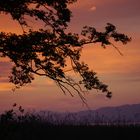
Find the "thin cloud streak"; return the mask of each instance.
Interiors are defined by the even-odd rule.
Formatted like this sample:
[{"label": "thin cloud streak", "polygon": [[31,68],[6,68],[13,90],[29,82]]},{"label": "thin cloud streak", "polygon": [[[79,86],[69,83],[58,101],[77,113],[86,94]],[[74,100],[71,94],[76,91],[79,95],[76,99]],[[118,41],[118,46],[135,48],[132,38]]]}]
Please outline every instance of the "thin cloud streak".
[{"label": "thin cloud streak", "polygon": [[97,7],[96,6],[92,6],[90,9],[90,11],[96,11]]}]

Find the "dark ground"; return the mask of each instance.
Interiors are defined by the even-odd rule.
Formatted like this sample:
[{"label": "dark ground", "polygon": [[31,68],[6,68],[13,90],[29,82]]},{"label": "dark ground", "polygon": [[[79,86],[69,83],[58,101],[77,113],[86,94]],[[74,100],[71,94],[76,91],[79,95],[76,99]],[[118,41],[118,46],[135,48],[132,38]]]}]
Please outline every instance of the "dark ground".
[{"label": "dark ground", "polygon": [[28,140],[26,139],[34,140],[39,139],[37,140],[54,139],[63,139],[61,138],[68,139],[79,139],[83,138],[86,139],[88,138],[93,139],[97,138],[112,139],[120,139],[122,138],[126,140],[127,138],[135,140],[136,139],[140,140],[140,127],[138,126],[49,126],[45,124],[29,124],[31,123],[23,124],[14,124],[10,123],[6,125],[0,125],[0,140]]}]

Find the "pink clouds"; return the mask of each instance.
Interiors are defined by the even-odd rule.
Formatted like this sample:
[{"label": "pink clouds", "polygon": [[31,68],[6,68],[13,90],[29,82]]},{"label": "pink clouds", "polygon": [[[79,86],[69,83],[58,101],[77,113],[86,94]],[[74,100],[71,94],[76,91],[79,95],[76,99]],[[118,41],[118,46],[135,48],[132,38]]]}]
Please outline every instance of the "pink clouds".
[{"label": "pink clouds", "polygon": [[92,6],[90,9],[90,11],[96,11],[97,7],[96,6]]},{"label": "pink clouds", "polygon": [[[137,0],[121,0],[117,1],[105,0],[104,1],[96,0],[95,1],[87,0],[86,2],[84,1],[79,1],[79,4],[73,4],[76,5],[75,8],[72,8],[74,17],[73,21],[74,23],[77,22],[77,25],[80,24],[83,26],[84,24],[87,25],[87,24],[100,26],[101,24],[102,26],[107,22],[114,22],[112,23],[119,25],[117,26],[122,26],[122,24],[128,24],[128,20],[137,20],[135,19],[136,17],[138,22],[139,20],[138,19],[140,11],[139,4],[140,6],[140,2]],[[89,9],[93,6],[97,7],[98,11],[97,9],[93,14],[93,12],[89,12]],[[78,22],[81,21],[83,22]]]},{"label": "pink clouds", "polygon": [[[3,61],[5,62],[1,61],[0,62],[0,78],[3,77],[8,77],[8,74],[10,74],[10,70],[12,66],[10,62]],[[0,58],[0,60],[1,60],[1,59]]]}]

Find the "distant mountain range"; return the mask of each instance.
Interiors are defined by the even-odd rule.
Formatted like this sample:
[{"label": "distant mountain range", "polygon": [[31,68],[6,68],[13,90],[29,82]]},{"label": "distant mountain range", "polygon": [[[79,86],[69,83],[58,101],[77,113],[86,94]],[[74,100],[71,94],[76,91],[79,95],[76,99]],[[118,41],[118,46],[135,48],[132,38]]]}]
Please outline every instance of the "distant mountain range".
[{"label": "distant mountain range", "polygon": [[140,104],[135,104],[131,105],[125,105],[114,107],[106,107],[95,110],[83,111],[72,113],[62,113],[47,111],[41,111],[39,114],[45,118],[48,119],[55,121],[58,121],[70,124],[90,124],[126,124],[140,124]]},{"label": "distant mountain range", "polygon": [[112,122],[123,123],[140,123],[140,104],[134,104],[132,105],[125,105],[114,107],[106,107],[95,110],[87,111],[83,111],[76,113],[80,118],[84,118],[88,119],[89,122],[93,122],[94,124],[94,122],[98,123],[103,122],[110,122],[114,123]]}]

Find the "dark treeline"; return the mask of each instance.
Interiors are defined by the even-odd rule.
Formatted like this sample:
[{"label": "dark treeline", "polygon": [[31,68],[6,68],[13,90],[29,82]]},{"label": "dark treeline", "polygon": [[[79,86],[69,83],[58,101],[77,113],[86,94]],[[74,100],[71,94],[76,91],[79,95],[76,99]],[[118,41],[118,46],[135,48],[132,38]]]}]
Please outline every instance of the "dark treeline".
[{"label": "dark treeline", "polygon": [[58,114],[54,114],[49,112],[48,111],[47,116],[43,117],[42,115],[39,115],[31,113],[25,113],[23,108],[19,107],[16,111],[12,109],[0,115],[0,139],[3,140],[15,140],[36,139],[48,139],[49,137],[54,138],[59,138],[61,137],[68,138],[85,137],[87,138],[92,136],[93,138],[96,137],[120,138],[124,137],[125,138],[133,137],[132,138],[140,137],[139,135],[140,125],[136,124],[127,124],[129,125],[123,124],[106,124],[102,125],[98,123],[99,124],[90,125],[87,120],[86,118],[84,123],[83,118],[79,118],[79,120],[83,120],[81,122],[75,119],[73,115],[69,114],[65,115],[62,119]]}]

